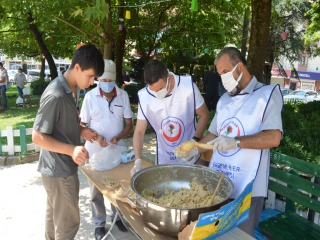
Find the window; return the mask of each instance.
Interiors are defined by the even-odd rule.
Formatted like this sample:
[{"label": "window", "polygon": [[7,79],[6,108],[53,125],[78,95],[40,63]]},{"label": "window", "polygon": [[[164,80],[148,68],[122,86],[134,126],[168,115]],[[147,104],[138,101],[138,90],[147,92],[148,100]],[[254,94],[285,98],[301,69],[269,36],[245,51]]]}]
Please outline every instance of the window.
[{"label": "window", "polygon": [[27,68],[28,69],[35,69],[36,67],[36,65],[29,65],[28,63]]},{"label": "window", "polygon": [[302,54],[300,57],[299,62],[300,65],[307,65],[308,61],[308,58],[306,54]]},{"label": "window", "polygon": [[316,92],[310,91],[306,93],[308,94],[306,95],[311,96],[316,96],[318,94]]}]

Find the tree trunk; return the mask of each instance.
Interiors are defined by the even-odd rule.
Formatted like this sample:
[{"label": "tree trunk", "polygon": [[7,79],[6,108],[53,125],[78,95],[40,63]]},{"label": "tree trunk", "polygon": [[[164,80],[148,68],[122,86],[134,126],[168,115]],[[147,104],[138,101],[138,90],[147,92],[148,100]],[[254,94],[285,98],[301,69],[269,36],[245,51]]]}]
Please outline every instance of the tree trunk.
[{"label": "tree trunk", "polygon": [[268,43],[269,31],[271,12],[271,4],[272,0],[252,0],[252,13],[251,28],[250,43],[247,61],[248,61],[248,69],[250,73],[256,77],[258,81],[263,82],[263,73],[267,51]]},{"label": "tree trunk", "polygon": [[[123,30],[119,31],[116,48],[116,67],[117,77],[117,81],[119,84],[119,86],[122,86],[124,83],[124,81],[122,72],[122,68],[123,58],[125,50],[125,42],[127,33],[126,28],[127,27],[123,26]],[[124,8],[120,8],[122,7],[118,8],[118,18],[124,18]],[[123,0],[118,4],[123,5],[125,5]],[[124,22],[121,23],[124,24]]]},{"label": "tree trunk", "polygon": [[[270,85],[271,81],[271,70],[274,62],[275,46],[275,40],[274,38],[270,38],[269,41],[267,53],[266,58],[266,62],[267,62],[265,66],[264,73],[264,81],[263,83],[267,85]],[[267,67],[268,66],[270,67]]]},{"label": "tree trunk", "polygon": [[[110,6],[108,13],[106,21],[106,33],[104,43],[104,51],[103,55],[104,59],[108,59],[111,60],[112,58],[111,44],[112,38],[112,13],[111,8]],[[107,2],[111,7],[111,1],[109,0]]]},{"label": "tree trunk", "polygon": [[241,45],[241,52],[244,57],[246,57],[247,47],[247,41],[249,29],[249,17],[250,9],[248,8],[246,8],[244,16],[243,25],[243,29]]},{"label": "tree trunk", "polygon": [[45,77],[45,58],[43,57],[41,57],[41,65],[40,74],[40,78],[44,79]]},{"label": "tree trunk", "polygon": [[45,57],[48,63],[50,71],[51,77],[51,79],[55,79],[58,75],[56,66],[52,56],[50,52],[46,46],[42,38],[41,34],[38,29],[35,23],[31,12],[28,12],[27,23],[28,21],[29,26],[29,30],[31,31],[35,38],[42,53]]}]

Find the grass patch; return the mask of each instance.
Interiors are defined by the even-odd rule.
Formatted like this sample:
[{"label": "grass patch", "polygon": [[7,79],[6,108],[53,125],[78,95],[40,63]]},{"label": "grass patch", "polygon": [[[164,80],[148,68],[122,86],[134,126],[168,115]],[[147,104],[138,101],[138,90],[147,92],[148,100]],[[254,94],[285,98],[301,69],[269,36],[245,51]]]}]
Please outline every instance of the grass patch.
[{"label": "grass patch", "polygon": [[[19,129],[19,125],[23,125],[27,128],[32,128],[37,111],[39,107],[39,102],[40,96],[31,96],[32,107],[25,108],[16,106],[16,100],[18,96],[18,92],[15,85],[10,87],[7,91],[7,101],[8,109],[4,111],[0,111],[0,130],[6,130],[7,126],[11,126],[15,130]],[[7,137],[1,137],[1,145],[8,145],[7,141]],[[20,145],[20,137],[14,137],[14,145]],[[32,139],[31,135],[27,135],[26,138],[27,144],[32,143]],[[21,153],[17,153],[14,155],[18,155]]]},{"label": "grass patch", "polygon": [[0,111],[0,128],[1,130],[5,130],[8,125],[12,126],[14,130],[15,129],[18,129],[20,125],[24,125],[27,128],[32,128],[33,124],[37,111],[39,107],[39,102],[40,96],[31,96],[31,99],[32,107],[22,108],[24,107],[17,107],[16,104],[16,100],[18,96],[18,92],[16,88],[16,86],[11,86],[7,91],[7,101],[8,109],[4,111]]}]

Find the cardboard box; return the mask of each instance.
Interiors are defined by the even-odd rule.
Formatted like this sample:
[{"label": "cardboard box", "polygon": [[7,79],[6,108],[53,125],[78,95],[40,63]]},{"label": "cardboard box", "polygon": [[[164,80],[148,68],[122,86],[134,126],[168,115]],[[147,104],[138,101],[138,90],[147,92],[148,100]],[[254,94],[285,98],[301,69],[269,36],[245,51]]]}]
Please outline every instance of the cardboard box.
[{"label": "cardboard box", "polygon": [[[198,222],[195,223],[191,234],[188,238],[183,232],[179,233],[178,239],[186,239],[197,240],[204,239],[209,240],[214,239],[218,237],[242,223],[249,219],[249,214],[251,202],[253,181],[246,186],[246,187],[240,195],[233,201],[223,206],[218,210],[212,212],[201,214],[199,216]],[[182,231],[191,231],[186,229]]]}]

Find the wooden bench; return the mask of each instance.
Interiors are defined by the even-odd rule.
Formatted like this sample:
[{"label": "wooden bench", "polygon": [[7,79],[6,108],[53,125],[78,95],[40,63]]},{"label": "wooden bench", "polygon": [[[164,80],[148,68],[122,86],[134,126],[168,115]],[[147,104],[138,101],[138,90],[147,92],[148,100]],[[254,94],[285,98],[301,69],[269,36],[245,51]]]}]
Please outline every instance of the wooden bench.
[{"label": "wooden bench", "polygon": [[[259,223],[258,227],[262,230],[262,234],[269,239],[274,239],[278,240],[285,239],[309,239],[320,239],[320,226],[313,223],[314,214],[315,212],[320,213],[320,202],[318,198],[320,197],[320,185],[311,181],[311,177],[315,177],[315,181],[319,182],[320,172],[320,166],[310,163],[282,154],[274,152],[271,152],[271,162],[269,184],[269,190],[270,190],[286,199],[285,211],[278,214],[277,215]],[[307,219],[296,214],[296,203],[308,208],[308,219]]]}]

